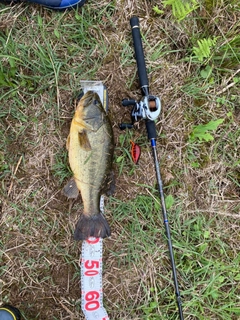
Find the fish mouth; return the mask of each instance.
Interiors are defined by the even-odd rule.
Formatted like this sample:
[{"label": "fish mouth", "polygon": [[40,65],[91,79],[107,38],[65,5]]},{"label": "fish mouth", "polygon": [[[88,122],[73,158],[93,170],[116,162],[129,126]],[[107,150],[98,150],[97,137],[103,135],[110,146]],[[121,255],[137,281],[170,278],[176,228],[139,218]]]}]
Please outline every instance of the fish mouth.
[{"label": "fish mouth", "polygon": [[86,107],[93,103],[96,99],[99,103],[99,97],[96,92],[92,91],[87,91],[81,99],[82,103],[83,103],[83,107]]}]

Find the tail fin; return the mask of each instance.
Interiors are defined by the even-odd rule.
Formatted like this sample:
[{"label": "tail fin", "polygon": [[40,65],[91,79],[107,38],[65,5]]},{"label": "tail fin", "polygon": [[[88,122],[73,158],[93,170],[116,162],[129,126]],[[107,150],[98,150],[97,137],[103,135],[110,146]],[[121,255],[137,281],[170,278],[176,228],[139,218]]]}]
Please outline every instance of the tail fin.
[{"label": "tail fin", "polygon": [[89,238],[90,237],[103,238],[107,237],[111,235],[111,231],[108,223],[104,216],[100,213],[92,216],[89,216],[82,214],[79,220],[78,220],[74,234],[74,239],[77,240],[85,240]]}]

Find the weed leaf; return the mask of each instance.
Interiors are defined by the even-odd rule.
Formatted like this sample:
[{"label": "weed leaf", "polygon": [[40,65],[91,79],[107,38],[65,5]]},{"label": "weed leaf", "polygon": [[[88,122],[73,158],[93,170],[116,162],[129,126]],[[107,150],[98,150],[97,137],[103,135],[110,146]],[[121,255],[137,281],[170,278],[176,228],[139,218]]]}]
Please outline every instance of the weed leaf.
[{"label": "weed leaf", "polygon": [[189,0],[185,1],[181,0],[164,0],[163,3],[163,4],[165,8],[168,4],[169,5],[172,7],[172,11],[175,18],[180,21],[181,20],[185,19],[186,16],[190,13],[198,8],[199,5],[196,0]]},{"label": "weed leaf", "polygon": [[166,207],[166,209],[170,209],[174,203],[174,199],[172,195],[168,195],[165,199]]},{"label": "weed leaf", "polygon": [[56,29],[54,29],[54,33],[57,38],[59,39],[60,38],[60,34],[58,30]]},{"label": "weed leaf", "polygon": [[193,52],[194,54],[201,63],[204,59],[209,57],[211,53],[211,48],[216,45],[217,37],[212,38],[214,39],[209,38],[207,39],[205,38],[197,41],[198,46],[197,47],[193,47]]},{"label": "weed leaf", "polygon": [[212,67],[208,65],[207,64],[206,68],[200,71],[200,74],[203,79],[205,79],[209,78],[212,72]]},{"label": "weed leaf", "polygon": [[198,139],[201,141],[205,140],[207,142],[212,140],[215,138],[207,131],[215,131],[222,122],[223,124],[224,119],[220,119],[216,120],[213,120],[208,123],[203,125],[201,124],[194,127],[192,132],[190,135],[190,141],[192,141],[192,142]]},{"label": "weed leaf", "polygon": [[159,15],[164,13],[164,11],[159,9],[159,8],[157,5],[153,7],[153,11],[158,14],[159,14]]}]

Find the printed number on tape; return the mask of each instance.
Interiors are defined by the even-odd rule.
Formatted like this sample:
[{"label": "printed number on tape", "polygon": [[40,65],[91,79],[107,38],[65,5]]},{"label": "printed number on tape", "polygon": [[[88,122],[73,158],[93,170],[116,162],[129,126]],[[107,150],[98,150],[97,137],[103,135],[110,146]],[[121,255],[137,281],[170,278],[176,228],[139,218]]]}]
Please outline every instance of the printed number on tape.
[{"label": "printed number on tape", "polygon": [[[82,243],[81,275],[81,287],[82,293],[81,304],[82,310],[87,320],[110,320],[105,309],[103,306],[102,277],[102,244],[103,240],[100,238],[96,238],[92,237]],[[103,213],[103,198],[101,198],[100,206]]]}]

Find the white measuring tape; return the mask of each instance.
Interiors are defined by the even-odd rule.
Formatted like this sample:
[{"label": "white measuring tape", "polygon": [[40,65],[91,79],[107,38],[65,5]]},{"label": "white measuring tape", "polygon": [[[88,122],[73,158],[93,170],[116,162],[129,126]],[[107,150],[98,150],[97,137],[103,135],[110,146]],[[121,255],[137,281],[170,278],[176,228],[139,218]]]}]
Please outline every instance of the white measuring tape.
[{"label": "white measuring tape", "polygon": [[[87,320],[110,320],[105,309],[103,306],[102,274],[102,252],[103,238],[97,238],[91,237],[82,243],[82,253],[80,261],[81,261],[81,304],[82,310]],[[104,210],[104,198],[105,197],[101,196],[100,203],[100,207],[102,214]]]}]

